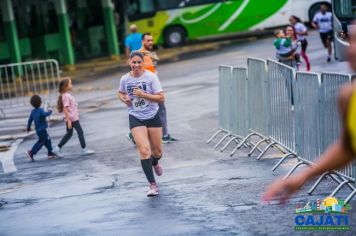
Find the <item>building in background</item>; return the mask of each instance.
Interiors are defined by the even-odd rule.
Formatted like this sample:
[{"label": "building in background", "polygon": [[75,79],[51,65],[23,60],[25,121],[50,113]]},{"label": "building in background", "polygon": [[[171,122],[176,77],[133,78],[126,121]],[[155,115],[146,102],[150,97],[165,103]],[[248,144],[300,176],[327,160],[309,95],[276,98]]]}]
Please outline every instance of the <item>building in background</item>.
[{"label": "building in background", "polygon": [[4,0],[0,0],[0,64],[9,63],[15,63],[28,60],[45,59],[51,58],[57,59],[61,64],[73,69],[76,61],[100,57],[110,57],[114,59],[119,56],[119,52],[117,32],[117,27],[115,17],[115,7],[111,0]]}]

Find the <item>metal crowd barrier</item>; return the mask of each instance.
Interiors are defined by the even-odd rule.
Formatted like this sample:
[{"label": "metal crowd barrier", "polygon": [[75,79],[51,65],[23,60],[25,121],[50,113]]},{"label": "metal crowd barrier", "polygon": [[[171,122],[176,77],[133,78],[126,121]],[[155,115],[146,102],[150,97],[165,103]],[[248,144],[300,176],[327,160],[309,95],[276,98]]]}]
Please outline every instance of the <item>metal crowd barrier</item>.
[{"label": "metal crowd barrier", "polygon": [[0,65],[0,109],[5,113],[8,108],[18,107],[22,105],[28,105],[28,98],[33,94],[41,94],[44,103],[49,103],[55,100],[55,97],[51,90],[55,89],[56,90],[60,76],[58,61],[50,59],[51,60],[44,60]]},{"label": "metal crowd barrier", "polygon": [[231,123],[230,125],[233,136],[220,150],[222,152],[234,141],[238,146],[241,141],[248,133],[248,123],[247,90],[247,68],[242,68],[234,67],[232,71],[232,77],[230,83],[231,87],[228,91],[228,95],[225,95],[230,98],[231,103],[230,112],[231,115],[230,119]]},{"label": "metal crowd barrier", "polygon": [[[219,91],[219,130],[208,140],[208,144],[220,133],[224,134],[215,147],[219,146],[226,138],[230,139],[220,151],[224,151],[230,143],[235,141],[237,145],[230,155],[234,154],[240,147],[244,145],[252,148],[248,155],[250,155],[257,149],[260,153],[257,159],[261,158],[268,149],[272,147],[278,148],[284,155],[272,169],[273,171],[285,160],[290,157],[296,157],[298,161],[291,169],[284,178],[288,178],[300,165],[312,166],[319,157],[340,135],[340,119],[337,109],[337,98],[339,90],[343,85],[351,82],[351,76],[347,74],[333,73],[319,73],[299,72],[295,73],[294,69],[280,63],[270,60],[266,61],[249,57],[247,72],[242,68],[234,68],[227,66],[220,66]],[[348,166],[340,170],[324,173],[309,191],[310,195],[326,176],[330,176],[338,185],[330,196],[335,196],[340,189],[346,185],[351,189],[352,193],[346,198],[345,202],[349,202],[356,193],[356,160]],[[262,151],[258,146],[264,142],[268,146]],[[252,136],[260,138],[257,144],[252,143]]]},{"label": "metal crowd barrier", "polygon": [[250,132],[230,154],[231,157],[242,145],[252,141],[250,140],[254,137],[258,137],[260,139],[254,146],[248,154],[248,156],[252,155],[256,149],[262,152],[259,147],[263,142],[268,143],[269,141],[268,137],[269,129],[268,100],[265,98],[268,97],[267,74],[266,61],[261,59],[253,58],[248,58],[247,62],[248,68],[248,80],[247,87],[248,91],[247,94],[248,118],[249,132]]},{"label": "metal crowd barrier", "polygon": [[[328,148],[340,135],[340,118],[337,106],[337,99],[340,89],[346,84],[351,83],[351,75],[339,73],[324,73],[321,75],[320,96],[320,107],[319,111],[321,128],[320,133],[320,154]],[[349,187],[352,191],[345,201],[349,201],[356,193],[355,182],[356,172],[355,174],[356,166],[356,162],[354,161],[346,167],[340,170],[327,172],[320,176],[308,193],[311,194],[326,176],[330,176],[338,185],[336,189],[331,194],[331,196],[335,196],[340,189],[345,185]]]},{"label": "metal crowd barrier", "polygon": [[230,97],[231,93],[230,89],[232,89],[231,83],[232,79],[232,66],[220,66],[219,69],[219,118],[218,116],[219,124],[219,130],[215,133],[208,139],[206,143],[208,144],[218,136],[218,135],[223,134],[223,137],[219,140],[215,146],[216,148],[227,138],[232,136],[231,128],[231,124],[232,124],[230,111],[231,107],[231,101]]},{"label": "metal crowd barrier", "polygon": [[283,150],[279,149],[285,154],[282,158],[273,168],[274,171],[287,157],[296,156],[294,151],[295,147],[294,120],[293,107],[294,109],[294,98],[293,94],[294,78],[295,73],[294,69],[276,61],[269,60],[267,61],[268,75],[268,83],[269,95],[267,100],[269,100],[269,114],[270,126],[269,135],[270,143],[257,158],[258,160],[272,147],[282,147]]},{"label": "metal crowd barrier", "polygon": [[298,161],[291,169],[284,178],[288,178],[300,165],[311,165],[314,160],[320,155],[321,129],[320,125],[321,115],[319,111],[320,109],[320,74],[314,73],[297,72],[293,89],[294,105],[295,117],[294,115],[295,139],[295,154],[297,157]]},{"label": "metal crowd barrier", "polygon": [[301,158],[302,157],[307,161],[314,162],[321,153],[321,149],[322,133],[321,121],[322,117],[320,110],[322,109],[320,105],[320,74],[314,73],[297,72],[294,92],[295,98],[295,102],[294,106],[295,110],[295,132],[296,146],[295,150]]}]

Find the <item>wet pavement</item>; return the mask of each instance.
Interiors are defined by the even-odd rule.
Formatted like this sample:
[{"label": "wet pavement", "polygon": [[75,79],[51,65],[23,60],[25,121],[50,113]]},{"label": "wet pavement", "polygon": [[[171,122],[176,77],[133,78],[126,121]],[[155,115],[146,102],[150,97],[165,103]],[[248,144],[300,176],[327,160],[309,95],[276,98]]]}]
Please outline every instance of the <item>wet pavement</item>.
[{"label": "wet pavement", "polygon": [[[275,173],[270,170],[278,160],[270,155],[257,161],[255,156],[247,157],[248,149],[242,149],[231,158],[228,154],[231,148],[222,153],[204,142],[217,130],[218,86],[218,64],[246,66],[246,56],[252,56],[265,58],[273,57],[272,38],[235,45],[228,45],[216,51],[207,51],[178,62],[159,66],[159,76],[166,93],[166,101],[170,133],[180,142],[164,145],[164,155],[161,162],[164,169],[163,177],[156,177],[160,188],[160,196],[153,198],[146,198],[147,185],[135,147],[125,137],[128,132],[128,117],[125,107],[114,96],[122,71],[90,82],[74,85],[74,94],[78,100],[81,111],[81,121],[88,146],[97,152],[93,156],[80,157],[80,147],[76,133],[63,149],[65,158],[48,161],[44,149],[35,157],[36,161],[32,163],[25,158],[23,152],[32,146],[36,139],[35,134],[25,138],[14,154],[14,162],[18,171],[6,174],[0,170],[0,235],[286,235],[290,234],[325,235],[338,235],[338,232],[308,232],[298,233],[294,231],[294,211],[296,203],[301,200],[314,200],[325,197],[337,186],[329,179],[324,181],[310,197],[307,193],[313,182],[309,182],[290,202],[283,206],[273,202],[269,205],[261,202],[260,197],[265,187],[274,179],[284,175],[297,160],[286,161]],[[329,66],[321,61],[324,57],[317,34],[313,33],[310,38],[310,55],[316,71],[346,72],[347,63],[332,62]],[[54,145],[58,143],[65,131],[64,123],[60,122],[51,126],[49,130]],[[351,209],[349,222],[353,229],[341,235],[354,235],[356,231],[356,214]],[[344,198],[350,193],[346,188],[341,190],[337,197]],[[354,199],[351,204],[354,209],[356,204]],[[2,162],[5,154],[0,153]]]}]

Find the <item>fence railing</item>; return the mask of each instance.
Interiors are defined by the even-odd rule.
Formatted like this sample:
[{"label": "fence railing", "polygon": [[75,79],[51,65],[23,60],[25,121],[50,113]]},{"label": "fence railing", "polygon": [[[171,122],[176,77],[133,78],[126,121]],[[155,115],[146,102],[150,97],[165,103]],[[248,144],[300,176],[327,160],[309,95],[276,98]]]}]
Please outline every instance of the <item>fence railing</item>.
[{"label": "fence railing", "polygon": [[[232,142],[236,145],[230,155],[232,155],[242,146],[251,147],[250,155],[259,150],[258,160],[266,153],[269,148],[276,148],[284,154],[272,169],[274,172],[287,158],[295,157],[297,161],[284,178],[288,178],[299,166],[304,165],[311,166],[326,149],[330,145],[340,136],[340,119],[337,108],[337,100],[338,92],[343,85],[351,82],[351,76],[347,74],[333,73],[322,73],[296,72],[293,68],[272,60],[263,60],[250,57],[247,61],[248,69],[225,66],[220,66],[219,91],[219,130],[206,143],[212,142],[220,133],[224,134],[215,145],[215,149],[223,144],[221,151],[225,151]],[[334,196],[345,185],[353,192],[344,200],[348,202],[356,193],[355,179],[356,175],[356,162],[354,161],[348,166],[340,170],[324,173],[309,191],[311,194],[327,174],[338,183],[338,187],[329,195]],[[264,150],[260,149],[262,143],[266,143]],[[256,145],[252,142],[259,139]]]},{"label": "fence railing", "polygon": [[56,97],[53,93],[57,93],[57,88],[60,75],[58,61],[50,59],[51,60],[43,60],[0,65],[0,108],[5,114],[4,110],[8,108],[18,107],[23,105],[27,105],[29,97],[33,94],[40,94],[45,103],[53,103]]}]

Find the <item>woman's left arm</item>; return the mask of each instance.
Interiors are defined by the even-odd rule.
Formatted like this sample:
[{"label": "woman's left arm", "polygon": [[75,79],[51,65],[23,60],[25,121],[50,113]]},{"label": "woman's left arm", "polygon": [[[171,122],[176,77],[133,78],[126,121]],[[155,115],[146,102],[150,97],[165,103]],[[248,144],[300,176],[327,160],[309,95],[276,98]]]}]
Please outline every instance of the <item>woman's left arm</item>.
[{"label": "woman's left arm", "polygon": [[160,92],[156,94],[149,94],[144,92],[143,90],[136,88],[133,92],[134,96],[135,96],[146,99],[153,102],[160,103],[164,102],[165,100],[165,96],[163,91]]}]

